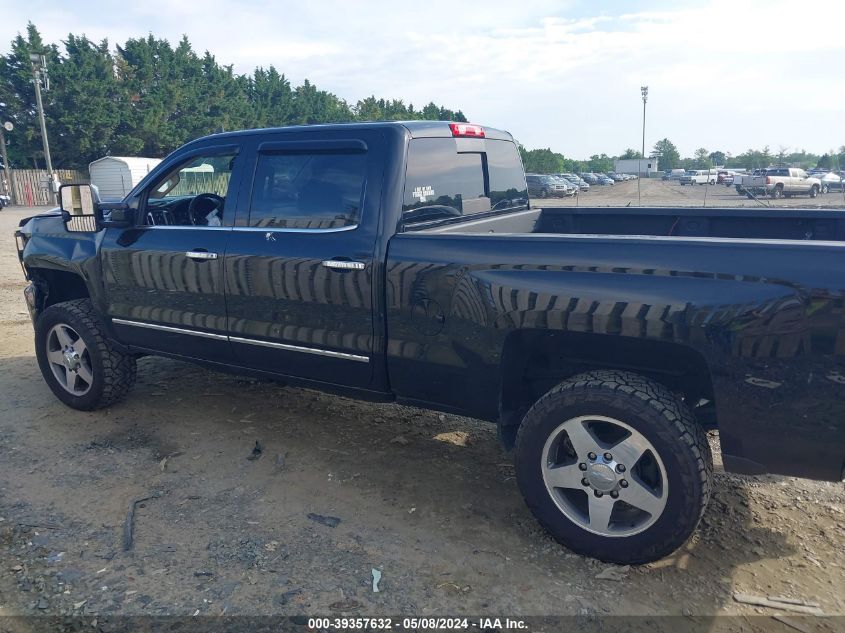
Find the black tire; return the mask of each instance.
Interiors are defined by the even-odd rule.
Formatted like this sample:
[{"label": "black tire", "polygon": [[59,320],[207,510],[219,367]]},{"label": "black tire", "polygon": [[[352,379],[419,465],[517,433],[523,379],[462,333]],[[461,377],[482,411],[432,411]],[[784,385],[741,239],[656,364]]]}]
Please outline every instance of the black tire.
[{"label": "black tire", "polygon": [[783,197],[783,189],[782,185],[776,185],[775,187],[770,194],[773,199],[779,199]]},{"label": "black tire", "polygon": [[815,198],[818,196],[819,192],[819,187],[815,185],[813,185],[809,193],[810,198]]},{"label": "black tire", "polygon": [[829,193],[829,186],[827,185],[823,185],[821,191],[821,193],[825,194]]},{"label": "black tire", "polygon": [[[556,540],[575,552],[618,564],[640,564],[657,560],[673,552],[690,537],[702,517],[710,497],[712,486],[712,456],[705,434],[687,407],[664,386],[637,374],[621,371],[594,371],[579,375],[562,383],[543,396],[527,413],[518,431],[515,453],[517,481],[528,506],[538,520]],[[649,527],[631,536],[610,536],[592,533],[566,516],[556,504],[544,483],[542,462],[547,441],[563,421],[594,415],[622,420],[649,441],[664,463],[668,486],[664,509]]]},{"label": "black tire", "polygon": [[[35,325],[35,336],[36,356],[42,375],[57,398],[70,407],[80,410],[93,410],[106,407],[123,399],[135,383],[136,375],[136,357],[116,349],[103,334],[102,325],[89,299],[80,299],[56,304],[46,309],[38,318]],[[87,391],[82,395],[74,395],[61,384],[55,375],[47,356],[48,337],[51,330],[59,324],[67,325],[77,333],[86,346],[93,378]]]}]

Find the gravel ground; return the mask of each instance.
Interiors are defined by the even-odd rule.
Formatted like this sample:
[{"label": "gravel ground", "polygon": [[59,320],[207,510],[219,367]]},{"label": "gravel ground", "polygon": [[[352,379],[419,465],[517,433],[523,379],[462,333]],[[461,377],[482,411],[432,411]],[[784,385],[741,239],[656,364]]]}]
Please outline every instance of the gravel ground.
[{"label": "gravel ground", "polygon": [[[501,450],[492,424],[388,404],[371,404],[211,372],[172,360],[145,358],[139,362],[139,383],[125,402],[106,410],[86,414],[61,406],[42,381],[34,359],[32,332],[21,293],[24,284],[11,235],[18,221],[34,210],[12,207],[0,212],[0,411],[0,615],[27,614],[346,614],[651,615],[740,615],[742,630],[768,630],[771,620],[748,617],[777,611],[737,603],[733,592],[816,601],[827,614],[845,615],[845,491],[842,484],[773,477],[737,477],[718,469],[718,438],[710,436],[717,458],[715,496],[697,533],[685,547],[665,560],[635,568],[618,568],[573,554],[549,539],[530,516],[517,491],[510,456]],[[581,199],[618,205],[637,190],[634,182],[586,193]],[[650,204],[656,200],[690,200],[690,187],[644,182]],[[130,503],[143,497],[134,514],[134,547],[124,550],[124,524]],[[382,571],[381,592],[373,593],[371,569]],[[263,449],[259,459],[249,460],[257,440]]]}]

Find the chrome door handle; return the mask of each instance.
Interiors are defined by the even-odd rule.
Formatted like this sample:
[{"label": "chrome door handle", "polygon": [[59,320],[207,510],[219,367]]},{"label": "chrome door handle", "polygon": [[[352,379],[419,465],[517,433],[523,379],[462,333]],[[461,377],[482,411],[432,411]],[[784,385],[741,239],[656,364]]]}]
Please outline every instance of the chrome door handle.
[{"label": "chrome door handle", "polygon": [[321,264],[325,267],[336,270],[361,270],[365,269],[366,265],[364,262],[339,260],[324,260]]},{"label": "chrome door handle", "polygon": [[218,254],[213,252],[201,251],[189,251],[185,253],[185,256],[191,259],[196,260],[202,261],[209,260],[214,260],[218,258]]}]

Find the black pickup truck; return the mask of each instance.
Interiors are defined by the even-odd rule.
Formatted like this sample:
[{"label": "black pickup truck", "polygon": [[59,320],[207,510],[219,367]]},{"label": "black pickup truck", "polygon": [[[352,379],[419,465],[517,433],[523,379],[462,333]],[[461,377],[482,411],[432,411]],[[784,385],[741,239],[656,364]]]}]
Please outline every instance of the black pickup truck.
[{"label": "black pickup truck", "polygon": [[718,429],[726,471],[840,480],[845,462],[845,212],[765,209],[532,209],[517,148],[508,132],[466,124],[415,122],[294,127],[219,134],[193,141],[168,157],[121,202],[103,202],[87,184],[62,188],[62,210],[23,221],[17,235],[41,371],[54,394],[70,407],[89,410],[112,405],[127,394],[136,377],[136,357],[152,353],[375,401],[393,401],[497,422],[504,445],[514,450],[518,484],[531,510],[555,538],[575,551],[623,564],[650,561],[672,552],[692,534],[711,496],[712,457],[704,430]]}]

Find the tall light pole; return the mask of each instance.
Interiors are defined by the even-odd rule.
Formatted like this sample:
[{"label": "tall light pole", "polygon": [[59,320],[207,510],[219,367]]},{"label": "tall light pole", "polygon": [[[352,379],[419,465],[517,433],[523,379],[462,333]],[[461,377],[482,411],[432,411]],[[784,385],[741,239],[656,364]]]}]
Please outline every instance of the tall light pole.
[{"label": "tall light pole", "polygon": [[[13,195],[13,186],[12,175],[8,159],[6,142],[5,131],[12,131],[14,127],[11,122],[7,121],[0,125],[0,156],[3,162],[2,182],[3,193],[9,196],[11,201]],[[13,203],[17,202],[12,200]]]},{"label": "tall light pole", "polygon": [[[9,121],[4,121],[0,126],[0,157],[2,157],[3,167],[2,177],[1,177],[3,188],[3,193],[12,197],[12,186],[10,165],[8,159],[5,132],[7,131],[11,132],[15,126]],[[0,108],[5,109],[7,104],[0,101]],[[5,114],[1,119],[5,119]]]},{"label": "tall light pole", "polygon": [[[53,187],[54,174],[51,159],[41,92],[41,77],[44,76],[47,83],[46,58],[43,54],[33,53],[29,55],[32,64],[34,81],[36,94],[36,100],[40,123],[43,147],[48,175],[48,186],[50,193],[50,199],[54,204],[56,201],[56,194]],[[49,83],[44,87],[49,90]]]},{"label": "tall light pole", "polygon": [[640,182],[642,175],[642,161],[645,157],[645,133],[646,111],[646,106],[648,94],[648,86],[641,86],[641,92],[643,104],[643,114],[642,137],[642,147],[640,160],[638,164],[639,165],[638,183],[638,206],[641,206],[641,187]]}]

